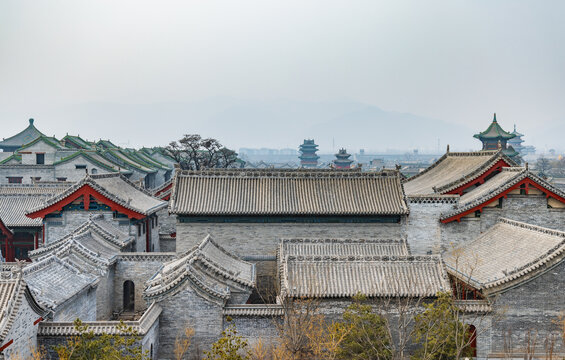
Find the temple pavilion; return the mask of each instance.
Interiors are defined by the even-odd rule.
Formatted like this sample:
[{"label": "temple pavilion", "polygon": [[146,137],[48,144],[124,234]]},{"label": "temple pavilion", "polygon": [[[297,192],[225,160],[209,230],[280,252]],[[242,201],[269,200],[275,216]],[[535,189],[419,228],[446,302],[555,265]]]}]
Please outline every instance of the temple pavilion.
[{"label": "temple pavilion", "polygon": [[314,143],[314,139],[305,139],[302,145],[300,145],[299,150],[302,154],[299,156],[301,167],[306,168],[316,168],[318,165],[318,161],[319,157],[316,153],[318,150],[318,145]]},{"label": "temple pavilion", "polygon": [[502,129],[502,128],[498,123],[496,118],[496,114],[495,112],[493,120],[489,127],[484,131],[474,135],[474,137],[480,140],[483,145],[482,150],[496,150],[501,148],[506,156],[514,157],[519,154],[512,146],[508,146],[509,141],[517,136]]},{"label": "temple pavilion", "polygon": [[338,169],[349,169],[354,161],[349,159],[352,155],[348,154],[345,148],[343,148],[339,150],[337,154],[335,154],[336,158],[333,162],[335,168]]}]

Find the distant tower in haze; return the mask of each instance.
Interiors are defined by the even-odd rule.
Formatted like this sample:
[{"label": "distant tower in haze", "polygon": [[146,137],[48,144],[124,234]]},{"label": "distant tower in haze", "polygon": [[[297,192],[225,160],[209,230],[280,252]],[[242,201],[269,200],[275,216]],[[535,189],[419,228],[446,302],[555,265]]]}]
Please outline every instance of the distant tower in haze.
[{"label": "distant tower in haze", "polygon": [[507,132],[501,128],[497,121],[495,112],[493,120],[489,127],[484,131],[474,135],[474,137],[480,140],[483,143],[482,150],[493,150],[502,149],[504,154],[510,157],[518,156],[518,152],[514,150],[513,146],[508,146],[509,140],[517,137],[514,134]]},{"label": "distant tower in haze", "polygon": [[337,154],[335,154],[336,158],[333,162],[336,169],[349,169],[354,161],[349,159],[351,155],[347,153],[346,149],[343,148],[339,150]]},{"label": "distant tower in haze", "polygon": [[516,136],[508,141],[508,145],[510,146],[520,154],[520,156],[524,156],[532,154],[536,153],[535,152],[535,147],[531,146],[523,146],[524,140],[521,138],[525,135],[520,133],[516,131],[516,125],[514,125],[514,131],[511,133]]},{"label": "distant tower in haze", "polygon": [[299,157],[300,161],[301,167],[306,168],[316,168],[318,165],[318,161],[319,157],[316,153],[318,150],[318,145],[315,144],[313,139],[305,139],[302,145],[300,145],[299,150],[301,154]]}]

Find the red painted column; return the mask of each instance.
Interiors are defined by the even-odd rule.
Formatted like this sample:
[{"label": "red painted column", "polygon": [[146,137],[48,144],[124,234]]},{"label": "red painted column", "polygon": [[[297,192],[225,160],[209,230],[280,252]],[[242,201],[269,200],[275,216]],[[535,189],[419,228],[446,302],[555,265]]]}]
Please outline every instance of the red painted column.
[{"label": "red painted column", "polygon": [[150,233],[149,218],[146,218],[145,222],[146,230],[146,252],[150,252]]}]

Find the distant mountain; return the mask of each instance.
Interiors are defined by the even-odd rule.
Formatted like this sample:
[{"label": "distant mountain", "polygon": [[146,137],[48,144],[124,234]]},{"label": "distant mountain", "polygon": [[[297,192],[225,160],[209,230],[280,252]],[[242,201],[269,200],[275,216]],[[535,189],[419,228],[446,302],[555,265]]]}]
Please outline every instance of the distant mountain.
[{"label": "distant mountain", "polygon": [[[450,143],[452,149],[466,150],[479,148],[479,143],[471,137],[477,130],[435,119],[404,113],[386,111],[374,106],[352,101],[309,102],[285,100],[255,101],[221,97],[197,102],[139,104],[93,103],[75,105],[57,109],[44,114],[46,119],[57,119],[58,128],[92,140],[108,138],[121,145],[132,146],[165,144],[180,137],[185,133],[195,133],[216,138],[226,145],[235,149],[242,147],[297,148],[304,138],[314,138],[323,152],[330,152],[335,145],[335,150],[345,146],[352,153],[363,147],[367,152],[375,151],[419,149],[424,152],[438,152],[438,138],[440,152],[444,152],[446,144]],[[51,133],[51,129],[43,129],[39,115],[38,128]]]}]

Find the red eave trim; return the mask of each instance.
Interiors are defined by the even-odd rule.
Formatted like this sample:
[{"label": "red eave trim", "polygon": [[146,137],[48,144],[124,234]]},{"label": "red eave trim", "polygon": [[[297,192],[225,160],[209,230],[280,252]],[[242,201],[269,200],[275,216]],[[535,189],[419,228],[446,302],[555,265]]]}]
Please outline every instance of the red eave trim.
[{"label": "red eave trim", "polygon": [[13,343],[13,339],[11,339],[11,340],[2,346],[0,348],[0,352],[2,352],[4,350]]},{"label": "red eave trim", "polygon": [[483,208],[487,205],[503,197],[506,198],[509,193],[513,190],[520,189],[521,184],[526,184],[526,194],[528,194],[529,186],[531,186],[541,191],[546,194],[546,198],[551,197],[565,204],[565,198],[560,196],[540,185],[529,178],[525,178],[516,184],[490,199],[472,208],[461,213],[440,221],[445,224],[454,221],[460,222],[462,218],[478,210],[482,212]]},{"label": "red eave trim", "polygon": [[158,197],[159,194],[161,194],[166,191],[172,188],[172,183],[168,185],[154,194],[155,197]]},{"label": "red eave trim", "polygon": [[13,233],[8,227],[7,228],[0,218],[0,230],[6,237],[10,237],[14,234]]},{"label": "red eave trim", "polygon": [[35,320],[33,324],[34,324],[34,326],[38,324],[39,322],[43,321],[43,317],[39,317],[39,318]]},{"label": "red eave trim", "polygon": [[90,196],[92,196],[98,201],[110,207],[113,211],[117,211],[128,216],[128,218],[141,219],[145,218],[146,216],[125,207],[113,201],[100,193],[87,184],[85,184],[67,197],[51,205],[44,209],[31,213],[27,214],[28,217],[33,218],[45,218],[46,215],[56,211],[62,211],[63,207],[69,204],[84,195],[84,200],[85,210],[88,210],[90,200]]},{"label": "red eave trim", "polygon": [[472,186],[478,184],[482,184],[485,182],[485,178],[491,174],[496,171],[496,172],[500,171],[504,167],[510,167],[511,165],[504,160],[500,159],[484,173],[479,177],[464,184],[457,188],[443,194],[455,194],[462,195],[465,190]]}]

